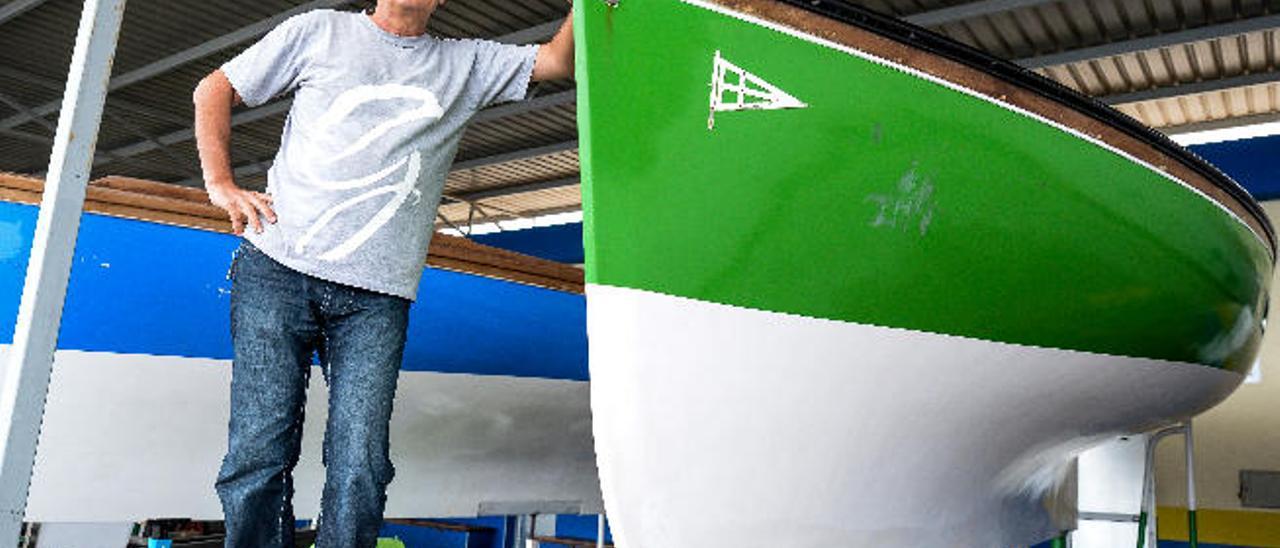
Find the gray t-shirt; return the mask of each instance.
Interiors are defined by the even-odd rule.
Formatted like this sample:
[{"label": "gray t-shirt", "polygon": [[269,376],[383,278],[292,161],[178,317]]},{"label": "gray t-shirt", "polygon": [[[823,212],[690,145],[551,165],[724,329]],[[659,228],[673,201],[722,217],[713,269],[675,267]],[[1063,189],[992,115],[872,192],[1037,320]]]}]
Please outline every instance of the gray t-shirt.
[{"label": "gray t-shirt", "polygon": [[262,235],[246,228],[246,238],[272,258],[293,269],[323,279],[415,300],[444,183],[466,123],[475,112],[493,103],[523,99],[530,82],[537,46],[510,46],[487,41],[442,39],[429,36],[401,37],[382,30],[365,14],[320,10],[292,17],[221,68],[247,105],[257,106],[276,96],[296,91],[276,159],[268,174],[267,192],[273,196],[278,224],[265,224]]}]

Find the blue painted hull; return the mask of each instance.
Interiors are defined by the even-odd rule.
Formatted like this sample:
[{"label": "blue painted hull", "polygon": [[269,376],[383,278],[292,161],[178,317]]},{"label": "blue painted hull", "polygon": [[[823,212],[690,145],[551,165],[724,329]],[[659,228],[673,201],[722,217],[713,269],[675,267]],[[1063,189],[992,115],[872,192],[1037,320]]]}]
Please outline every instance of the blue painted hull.
[{"label": "blue painted hull", "polygon": [[[86,213],[82,222],[59,338],[58,349],[219,359],[232,358],[228,321],[231,282],[225,277],[238,238],[232,235]],[[432,268],[425,268],[418,299],[411,309],[410,332],[403,366],[404,370],[570,380],[587,380],[584,296]],[[11,343],[38,209],[28,204],[0,203],[0,344]]]},{"label": "blue painted hull", "polygon": [[[232,348],[229,331],[230,281],[225,277],[239,239],[229,234],[86,213],[81,224],[27,508],[29,521],[135,521],[163,516],[221,519],[213,482],[225,447]],[[390,430],[396,477],[388,495],[387,517],[476,516],[487,505],[546,501],[598,512],[601,505],[591,443],[586,361],[585,300],[581,295],[427,267],[410,319],[409,336]],[[32,205],[0,202],[0,363],[7,361],[39,208]],[[324,474],[318,454],[327,412],[326,387],[313,373],[305,415],[302,459],[295,473],[295,506],[300,516],[315,515]]]}]

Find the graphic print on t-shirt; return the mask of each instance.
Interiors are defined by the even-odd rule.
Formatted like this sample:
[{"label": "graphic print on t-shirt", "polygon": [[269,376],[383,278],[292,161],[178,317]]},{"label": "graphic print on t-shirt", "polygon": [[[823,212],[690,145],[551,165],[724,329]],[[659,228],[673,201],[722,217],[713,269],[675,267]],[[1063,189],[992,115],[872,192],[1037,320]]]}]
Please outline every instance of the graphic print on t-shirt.
[{"label": "graphic print on t-shirt", "polygon": [[[420,200],[421,192],[416,188],[422,168],[422,153],[415,150],[407,156],[376,172],[355,179],[332,181],[316,178],[311,181],[318,187],[332,191],[340,191],[370,187],[403,170],[404,176],[397,182],[378,186],[364,193],[338,203],[322,213],[295,244],[294,249],[297,254],[303,254],[309,243],[343,212],[359,204],[386,194],[393,194],[385,205],[362,227],[346,239],[318,256],[320,260],[333,261],[342,260],[359,247],[390,221],[411,194]],[[395,100],[409,100],[417,102],[417,106],[388,119],[367,130],[337,155],[327,160],[331,162],[340,161],[360,152],[397,127],[441,118],[444,112],[435,94],[424,88],[395,84],[358,86],[344,92],[336,98],[318,122],[316,130],[320,132],[331,132],[360,107],[373,102]]]}]

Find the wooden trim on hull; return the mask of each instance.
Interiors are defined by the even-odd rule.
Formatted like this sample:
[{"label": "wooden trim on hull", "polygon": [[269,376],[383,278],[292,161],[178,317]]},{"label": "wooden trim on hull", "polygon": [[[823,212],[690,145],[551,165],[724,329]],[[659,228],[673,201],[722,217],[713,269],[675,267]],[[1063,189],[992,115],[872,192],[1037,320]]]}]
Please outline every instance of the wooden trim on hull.
[{"label": "wooden trim on hull", "polygon": [[[1236,215],[1266,244],[1274,261],[1276,254],[1275,231],[1260,207],[1245,191],[1215,168],[1156,132],[1099,102],[1036,74],[919,27],[841,2],[838,8],[826,6],[835,3],[826,1],[793,0],[703,0],[745,15],[757,18],[911,68],[1045,118],[1103,142],[1152,166],[1194,188]],[[889,28],[911,34],[913,42],[917,40],[951,52],[949,56],[889,37]],[[1000,77],[1000,73],[1016,74],[1018,78]],[[988,70],[976,68],[980,63]]]},{"label": "wooden trim on hull", "polygon": [[[86,195],[84,211],[110,216],[231,234],[231,225],[224,212],[210,203],[204,191],[151,181],[119,177],[108,177],[90,182]],[[583,271],[575,267],[479,244],[463,238],[442,234],[434,234],[426,264],[432,267],[509,281],[577,294],[584,293]],[[21,175],[0,173],[0,201],[39,205],[44,185],[43,180]]]}]

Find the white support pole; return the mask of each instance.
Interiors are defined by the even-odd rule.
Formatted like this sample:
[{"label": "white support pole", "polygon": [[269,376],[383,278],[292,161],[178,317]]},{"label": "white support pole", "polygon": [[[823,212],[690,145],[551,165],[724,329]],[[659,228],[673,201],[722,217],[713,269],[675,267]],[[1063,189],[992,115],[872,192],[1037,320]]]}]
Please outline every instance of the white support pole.
[{"label": "white support pole", "polygon": [[1197,508],[1195,483],[1194,444],[1192,420],[1188,419],[1183,426],[1184,430],[1186,469],[1188,516],[1188,525],[1189,539],[1191,548],[1197,548],[1198,543],[1197,517],[1196,512]]},{"label": "white support pole", "polygon": [[1190,511],[1196,511],[1196,492],[1195,479],[1194,456],[1194,441],[1193,436],[1192,421],[1188,420],[1185,424],[1185,448],[1188,509]]},{"label": "white support pole", "polygon": [[1139,548],[1152,548],[1157,545],[1156,532],[1155,469],[1156,449],[1161,440],[1169,436],[1184,433],[1184,426],[1173,426],[1153,433],[1149,436],[1146,449],[1139,522]]},{"label": "white support pole", "polygon": [[16,546],[22,526],[65,295],[111,69],[126,0],[85,0],[37,223],[12,345],[0,395],[0,546]]},{"label": "white support pole", "polygon": [[605,514],[603,512],[598,516],[597,539],[597,548],[604,548],[605,544],[606,518]]}]

